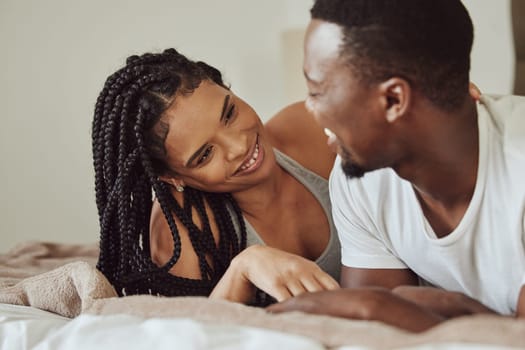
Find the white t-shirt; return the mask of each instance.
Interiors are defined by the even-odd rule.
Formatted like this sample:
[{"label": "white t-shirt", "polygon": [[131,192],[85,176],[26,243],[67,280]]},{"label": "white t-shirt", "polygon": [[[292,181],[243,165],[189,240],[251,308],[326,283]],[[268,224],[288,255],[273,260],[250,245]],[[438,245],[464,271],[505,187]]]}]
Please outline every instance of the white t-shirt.
[{"label": "white t-shirt", "polygon": [[330,194],[334,219],[342,244],[342,265],[359,268],[375,268],[410,269],[429,283],[448,290],[462,292],[478,300],[502,314],[515,314],[520,289],[525,282],[525,97],[496,97],[482,96],[478,109],[479,140],[480,144],[477,182],[471,202],[459,225],[447,236],[438,239],[425,217],[410,183],[402,179],[391,169],[381,169],[367,174],[362,178],[349,180],[342,171],[339,156],[330,177]]}]

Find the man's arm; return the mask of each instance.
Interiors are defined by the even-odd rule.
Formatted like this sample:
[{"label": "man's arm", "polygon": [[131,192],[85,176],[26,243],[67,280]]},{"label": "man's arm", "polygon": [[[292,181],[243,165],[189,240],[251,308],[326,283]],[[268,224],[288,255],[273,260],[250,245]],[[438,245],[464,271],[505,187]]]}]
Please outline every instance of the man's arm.
[{"label": "man's arm", "polygon": [[418,285],[418,278],[415,273],[408,269],[383,269],[361,268],[357,268],[342,266],[340,283],[342,288],[351,288],[373,286],[391,289],[403,285]]},{"label": "man's arm", "polygon": [[378,227],[385,225],[389,226],[387,222],[377,223],[379,214],[375,214],[375,209],[370,207],[369,203],[375,203],[386,195],[377,189],[387,187],[381,184],[386,182],[381,175],[369,176],[368,182],[349,182],[341,167],[341,158],[337,158],[330,179],[330,199],[332,203],[332,215],[341,243],[341,260],[342,266],[340,280],[341,287],[350,288],[374,286],[391,289],[401,285],[418,285],[418,278],[394,252],[393,248],[388,242],[387,232],[379,232]]},{"label": "man's arm", "polygon": [[[363,269],[343,267],[341,273],[341,286],[344,288],[375,287],[381,287],[392,290],[394,294],[446,319],[465,315],[481,313],[496,313],[478,301],[465,295],[466,294],[430,287],[422,287],[418,286],[418,276],[409,269]],[[525,313],[525,305],[523,305],[523,310]],[[525,295],[524,290],[521,294]]]},{"label": "man's arm", "polygon": [[352,319],[378,321],[413,332],[420,332],[431,328],[446,319],[410,301],[400,297],[383,288],[356,288],[354,289],[343,289],[311,293],[305,293],[280,303],[269,306],[266,310],[275,313],[294,311],[300,311],[315,314],[319,314]]},{"label": "man's arm", "polygon": [[408,300],[445,318],[451,318],[466,315],[478,314],[482,313],[489,314],[497,313],[480,302],[460,292],[450,291],[432,287],[416,286],[399,286],[392,290],[393,294]]}]

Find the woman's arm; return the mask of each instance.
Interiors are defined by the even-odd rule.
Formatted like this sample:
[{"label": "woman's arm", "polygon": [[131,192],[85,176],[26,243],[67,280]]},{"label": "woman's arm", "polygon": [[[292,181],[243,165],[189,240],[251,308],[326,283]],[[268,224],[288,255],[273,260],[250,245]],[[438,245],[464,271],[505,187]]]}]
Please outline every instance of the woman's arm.
[{"label": "woman's arm", "polygon": [[297,255],[266,246],[255,245],[247,248],[236,256],[232,261],[229,268],[211,293],[210,298],[223,299],[237,302],[248,303],[254,299],[255,286],[280,301],[308,292],[338,289],[339,285],[331,276],[326,273],[314,262]]},{"label": "woman's arm", "polygon": [[[209,298],[222,299],[244,303],[253,301],[256,286],[279,301],[298,295],[307,291],[311,292],[335,289],[339,287],[338,283],[329,275],[320,269],[318,265],[314,262],[297,255],[266,246],[255,245],[247,248],[232,259],[229,267],[212,292]],[[152,259],[159,266],[164,265],[171,257],[173,253],[173,239],[168,225],[158,203],[155,203],[152,210],[151,235],[150,243]],[[187,230],[175,216],[181,242],[181,256],[175,265],[170,269],[170,273],[177,276],[194,279],[201,279],[198,257],[189,238]],[[210,223],[215,240],[218,240],[214,223],[210,212]]]}]

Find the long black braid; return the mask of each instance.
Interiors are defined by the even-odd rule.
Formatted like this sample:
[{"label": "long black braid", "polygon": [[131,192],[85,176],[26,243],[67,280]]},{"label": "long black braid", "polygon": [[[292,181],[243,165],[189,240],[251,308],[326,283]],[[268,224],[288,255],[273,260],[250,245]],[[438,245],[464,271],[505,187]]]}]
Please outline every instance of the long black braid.
[{"label": "long black braid", "polygon": [[[185,187],[182,206],[173,196],[169,185],[159,180],[158,175],[168,173],[164,143],[168,128],[160,118],[176,94],[188,94],[195,90],[203,80],[209,80],[226,87],[218,70],[202,62],[191,61],[172,48],[158,54],[147,53],[141,56],[132,56],[127,59],[126,65],[108,78],[96,103],[92,131],[96,200],[100,224],[100,253],[97,267],[108,278],[120,295],[141,294],[156,294],[168,296],[193,295],[208,295],[224,273],[232,258],[246,247],[246,230],[241,211],[231,194],[209,193]],[[151,259],[149,239],[149,226],[154,195],[158,201],[172,233],[174,244],[172,257],[164,266],[158,267]],[[177,217],[188,230],[190,239],[198,258],[202,279],[198,280],[174,276],[168,272],[179,259],[181,253],[180,236],[173,214]],[[206,203],[211,210],[219,231],[218,245],[214,240],[206,210]],[[202,224],[200,228],[193,222],[192,211],[197,212]],[[240,230],[236,232],[234,222]],[[207,261],[206,256],[211,257],[211,262]]]}]

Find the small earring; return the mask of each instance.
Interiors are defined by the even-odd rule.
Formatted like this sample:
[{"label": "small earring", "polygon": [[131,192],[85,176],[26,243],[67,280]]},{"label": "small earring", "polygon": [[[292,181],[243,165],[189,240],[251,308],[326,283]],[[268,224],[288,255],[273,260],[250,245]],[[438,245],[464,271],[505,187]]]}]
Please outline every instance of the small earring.
[{"label": "small earring", "polygon": [[184,191],[184,187],[182,185],[178,184],[176,185],[175,186],[177,192],[182,192]]}]

